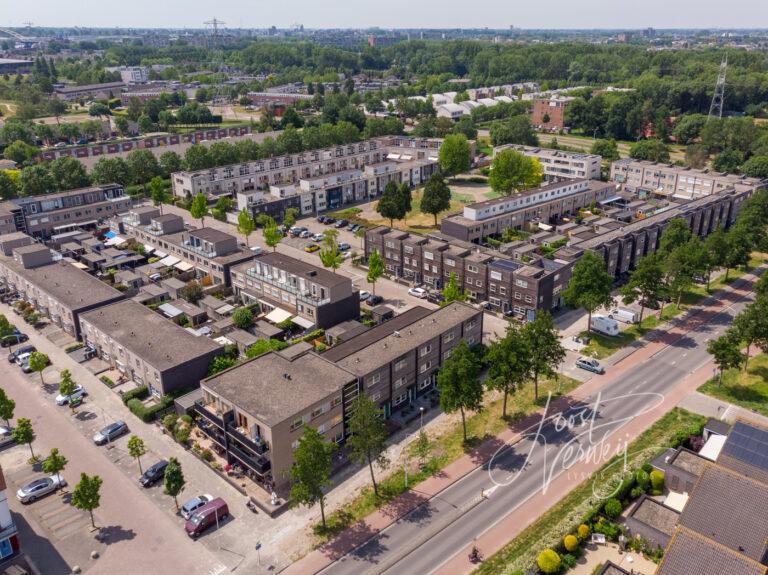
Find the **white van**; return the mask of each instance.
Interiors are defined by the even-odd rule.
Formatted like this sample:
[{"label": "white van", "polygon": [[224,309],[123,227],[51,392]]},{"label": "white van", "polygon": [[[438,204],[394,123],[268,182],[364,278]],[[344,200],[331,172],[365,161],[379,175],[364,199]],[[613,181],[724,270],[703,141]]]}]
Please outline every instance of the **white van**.
[{"label": "white van", "polygon": [[590,328],[596,332],[611,336],[619,336],[619,330],[617,321],[601,315],[593,315],[591,319]]},{"label": "white van", "polygon": [[638,323],[639,318],[639,314],[634,311],[630,309],[624,308],[615,308],[608,313],[608,318],[617,320],[625,323],[634,324]]}]

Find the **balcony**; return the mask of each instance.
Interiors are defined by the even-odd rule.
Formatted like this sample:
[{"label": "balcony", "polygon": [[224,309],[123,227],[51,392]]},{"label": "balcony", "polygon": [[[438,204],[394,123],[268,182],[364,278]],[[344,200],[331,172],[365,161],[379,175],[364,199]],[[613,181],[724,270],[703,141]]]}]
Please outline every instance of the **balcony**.
[{"label": "balcony", "polygon": [[244,465],[258,474],[263,476],[266,473],[271,469],[271,461],[265,457],[260,457],[256,458],[249,455],[244,451],[238,448],[237,446],[230,444],[228,449],[230,454]]},{"label": "balcony", "polygon": [[214,404],[206,404],[201,401],[196,401],[194,405],[194,410],[202,417],[219,428],[224,429],[224,418],[217,412]]},{"label": "balcony", "polygon": [[330,303],[330,298],[326,298],[322,299],[311,295],[308,291],[301,291],[298,287],[290,285],[289,283],[279,281],[273,277],[263,275],[256,273],[255,268],[250,268],[246,270],[246,275],[263,283],[271,285],[294,295],[298,301],[301,301],[318,307]]},{"label": "balcony", "polygon": [[226,431],[230,436],[257,455],[263,455],[270,449],[266,442],[262,441],[257,443],[257,442],[251,439],[240,429],[233,424],[226,424]]},{"label": "balcony", "polygon": [[213,258],[217,257],[217,252],[213,249],[207,250],[201,246],[197,246],[192,244],[189,240],[185,240],[182,244],[185,248],[197,254],[207,258]]}]

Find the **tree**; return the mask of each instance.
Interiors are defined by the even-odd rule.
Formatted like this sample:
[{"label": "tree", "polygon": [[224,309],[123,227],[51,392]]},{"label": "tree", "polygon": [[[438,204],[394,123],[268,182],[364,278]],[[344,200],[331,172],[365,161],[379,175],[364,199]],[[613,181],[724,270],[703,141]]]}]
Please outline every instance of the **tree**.
[{"label": "tree", "polygon": [[721,336],[708,342],[707,348],[707,352],[713,356],[714,361],[720,372],[717,382],[722,383],[722,375],[725,370],[740,368],[742,364],[746,362],[747,358],[745,354],[741,352],[741,344],[740,337],[737,330],[729,329]]},{"label": "tree", "polygon": [[323,437],[316,429],[307,426],[299,439],[299,443],[293,454],[295,460],[289,474],[293,482],[290,492],[289,500],[292,505],[303,505],[310,507],[320,503],[322,525],[325,530],[327,528],[325,516],[325,496],[323,489],[332,485],[329,479],[332,462],[332,457],[337,447],[335,443],[324,441]]},{"label": "tree", "polygon": [[534,399],[538,401],[538,384],[540,376],[551,377],[556,376],[556,367],[565,359],[566,353],[560,342],[559,335],[550,313],[544,310],[539,310],[536,314],[534,320],[526,323],[521,329],[521,336],[529,355],[530,369],[534,382]]},{"label": "tree", "polygon": [[381,216],[390,220],[390,227],[393,227],[393,219],[402,219],[405,215],[403,203],[400,201],[397,184],[393,181],[389,181],[386,185],[384,190],[376,206],[376,210]]},{"label": "tree", "polygon": [[672,132],[677,142],[684,145],[692,144],[695,139],[699,137],[701,130],[707,123],[707,116],[703,114],[686,114],[676,120]]},{"label": "tree", "polygon": [[177,458],[173,457],[170,457],[164,475],[164,493],[173,497],[177,512],[179,509],[177,498],[184,488],[185,484],[185,480],[181,466]]},{"label": "tree", "polygon": [[213,167],[214,165],[212,158],[207,147],[200,144],[194,144],[185,150],[184,159],[184,164],[187,170],[194,171],[206,169]]},{"label": "tree", "polygon": [[389,462],[385,454],[385,442],[388,435],[387,428],[381,411],[367,394],[361,393],[355,400],[351,408],[352,414],[348,421],[349,436],[346,442],[351,459],[361,464],[367,463],[370,471],[374,494],[378,497],[378,488],[375,477],[373,466],[375,464],[380,468],[386,467]]},{"label": "tree", "polygon": [[441,307],[457,301],[466,301],[469,295],[467,290],[462,290],[458,283],[458,278],[456,272],[450,272],[449,279],[444,288],[442,293],[443,299],[441,303]]},{"label": "tree", "polygon": [[124,186],[128,185],[132,182],[132,178],[129,167],[124,159],[119,157],[111,158],[101,157],[92,168],[91,175],[94,183],[101,184],[117,183]]},{"label": "tree", "polygon": [[712,162],[712,166],[715,171],[729,173],[737,173],[739,167],[744,161],[744,154],[738,150],[730,149],[725,149],[716,155]]},{"label": "tree", "polygon": [[706,271],[707,291],[710,287],[711,272],[716,269],[722,267],[726,264],[728,252],[728,242],[726,233],[719,224],[714,231],[705,238],[704,242],[704,246],[708,254],[708,266]]},{"label": "tree", "polygon": [[160,175],[160,167],[156,157],[150,150],[144,149],[130,151],[126,158],[126,162],[132,177],[133,184],[144,184],[148,182],[156,176]]},{"label": "tree", "polygon": [[38,148],[20,140],[16,140],[5,148],[3,155],[5,159],[13,161],[20,166],[32,160],[38,152]]},{"label": "tree", "polygon": [[[343,259],[341,254],[338,249],[338,245],[334,237],[326,235],[324,242],[326,246],[319,253],[319,257],[323,266],[332,270],[335,275],[337,269],[341,266]],[[331,230],[326,230],[327,232]]]},{"label": "tree", "polygon": [[728,279],[730,269],[747,265],[749,262],[753,246],[750,236],[750,232],[744,227],[738,224],[731,227],[726,234],[726,240],[727,250],[723,265],[726,269],[725,279]]},{"label": "tree", "polygon": [[676,300],[676,304],[679,309],[683,293],[693,284],[693,275],[688,256],[686,252],[687,244],[676,248],[669,254],[664,262],[665,282],[665,292],[672,298]]},{"label": "tree", "polygon": [[698,144],[691,144],[686,147],[685,156],[687,165],[696,169],[704,168],[709,158],[709,152],[705,146]]},{"label": "tree", "polygon": [[161,154],[158,161],[159,166],[162,176],[166,178],[170,177],[172,173],[178,172],[183,169],[182,159],[175,151],[166,151]]},{"label": "tree", "polygon": [[140,472],[143,474],[143,472],[140,458],[147,453],[145,445],[142,439],[136,435],[132,435],[128,440],[127,445],[128,452],[131,457],[135,458],[138,464]]},{"label": "tree", "polygon": [[500,146],[506,144],[513,144],[533,146],[537,146],[539,141],[527,114],[518,114],[505,121],[498,121],[491,124],[490,130],[491,146]]},{"label": "tree", "polygon": [[88,114],[91,116],[99,117],[111,115],[110,107],[105,104],[99,102],[95,102],[89,107]]},{"label": "tree", "polygon": [[523,337],[519,327],[510,321],[507,326],[505,336],[491,343],[488,350],[486,358],[489,368],[488,377],[486,381],[486,388],[493,390],[498,390],[503,393],[502,416],[505,420],[507,416],[507,401],[509,393],[513,393],[531,377],[531,363],[526,341]]},{"label": "tree", "polygon": [[397,198],[400,205],[400,209],[403,215],[403,219],[404,221],[407,215],[411,210],[412,208],[412,194],[410,186],[406,183],[403,183],[398,186],[397,191]]},{"label": "tree", "polygon": [[744,370],[746,371],[750,355],[751,346],[756,344],[760,347],[764,349],[768,346],[768,301],[764,298],[757,298],[756,300],[745,307],[733,320],[733,327],[738,335],[739,339],[746,345],[746,352],[744,364]]},{"label": "tree", "polygon": [[458,410],[461,414],[463,430],[463,439],[466,444],[467,436],[465,410],[479,411],[482,407],[483,391],[483,386],[479,379],[480,367],[478,360],[463,338],[444,362],[437,375],[437,386],[440,391],[440,405],[442,410],[447,413],[452,413]]},{"label": "tree", "polygon": [[124,117],[121,116],[114,118],[115,127],[121,136],[125,136],[129,133],[130,129],[130,125],[128,119]]},{"label": "tree", "polygon": [[537,158],[530,157],[511,149],[506,149],[496,154],[490,169],[489,183],[492,189],[498,193],[508,196],[515,192],[533,188],[539,185],[543,178],[543,167]]},{"label": "tree", "polygon": [[48,165],[42,163],[22,168],[19,179],[19,195],[25,197],[41,195],[53,191],[55,187],[55,183],[49,169]]},{"label": "tree", "polygon": [[659,245],[659,251],[662,255],[667,256],[676,248],[687,243],[691,238],[692,234],[687,220],[683,218],[674,218],[669,223],[662,233]]},{"label": "tree", "polygon": [[437,227],[437,218],[438,214],[449,209],[450,207],[451,192],[444,178],[438,173],[432,175],[425,185],[422,195],[420,209],[422,213],[432,214],[434,217],[434,226]]},{"label": "tree", "polygon": [[155,206],[159,206],[162,215],[162,207],[164,203],[169,203],[172,197],[169,190],[166,186],[165,182],[161,176],[156,176],[149,182],[148,189],[149,187],[150,196]]},{"label": "tree", "polygon": [[60,372],[59,393],[61,395],[67,397],[71,409],[74,409],[71,398],[77,387],[76,383],[72,379],[71,373],[68,369],[64,369]]},{"label": "tree", "polygon": [[253,314],[249,307],[241,307],[234,311],[232,315],[233,324],[240,329],[246,330],[250,329],[253,325]]},{"label": "tree", "polygon": [[768,178],[768,156],[753,156],[741,166],[741,171],[745,176],[763,179]]},{"label": "tree", "polygon": [[202,299],[203,299],[204,295],[203,289],[199,282],[192,280],[187,283],[181,290],[180,293],[181,297],[188,301],[190,303],[195,304]]},{"label": "tree", "polygon": [[19,191],[18,178],[18,171],[0,170],[0,200],[8,200],[17,197]]},{"label": "tree", "polygon": [[593,252],[587,251],[574,265],[571,279],[562,294],[568,305],[581,308],[588,312],[587,333],[591,332],[591,318],[594,311],[603,306],[610,306],[613,302],[611,295],[613,279],[607,272],[604,260]]},{"label": "tree", "polygon": [[190,206],[190,212],[193,218],[201,220],[201,227],[204,227],[204,220],[208,213],[208,205],[206,196],[200,191],[193,199]]},{"label": "tree", "polygon": [[0,388],[0,418],[6,421],[6,427],[10,428],[10,420],[13,418],[16,404],[14,400],[9,397],[6,393],[4,389]]},{"label": "tree", "polygon": [[634,159],[651,161],[664,163],[668,163],[670,159],[670,154],[669,147],[660,140],[656,139],[647,139],[639,141],[631,145],[629,152],[629,156]]},{"label": "tree", "polygon": [[663,261],[658,253],[653,253],[639,259],[635,270],[631,273],[628,283],[620,289],[620,293],[625,304],[629,304],[639,300],[641,309],[638,323],[642,323],[645,306],[656,304],[661,299],[664,289],[664,274]]},{"label": "tree", "polygon": [[620,157],[616,140],[598,139],[591,145],[590,153],[601,156],[603,160],[612,162],[618,160]]},{"label": "tree", "polygon": [[243,235],[247,246],[249,245],[249,237],[255,228],[255,222],[247,210],[244,207],[238,214],[238,218],[237,231]]},{"label": "tree", "polygon": [[375,287],[378,280],[384,273],[385,269],[384,262],[379,253],[376,249],[373,249],[369,255],[368,260],[368,269],[367,280],[372,286],[372,291],[375,296]]},{"label": "tree", "polygon": [[100,491],[103,481],[98,475],[90,476],[82,472],[80,481],[74,489],[72,493],[71,502],[74,507],[80,510],[85,510],[89,512],[93,529],[95,526],[93,511],[100,506]]},{"label": "tree", "polygon": [[53,160],[50,165],[50,172],[56,189],[63,190],[67,190],[85,187],[90,184],[90,179],[87,174],[84,165],[78,160],[73,157],[64,157]]},{"label": "tree", "polygon": [[449,177],[468,170],[471,164],[471,147],[465,135],[463,134],[453,134],[447,136],[440,147],[439,154],[438,153],[440,167]]},{"label": "tree", "polygon": [[265,226],[263,229],[263,239],[266,245],[276,251],[276,247],[279,243],[282,237],[280,232],[276,223],[272,220],[270,224]]},{"label": "tree", "polygon": [[44,384],[43,372],[49,363],[49,358],[46,354],[36,351],[31,353],[29,360],[29,365],[31,370],[40,374],[41,385]]},{"label": "tree", "polygon": [[558,553],[551,549],[546,549],[539,553],[537,560],[537,566],[544,574],[554,574],[560,572],[561,563],[561,559]]},{"label": "tree", "polygon": [[52,448],[47,458],[42,461],[42,468],[44,472],[51,475],[55,474],[59,482],[59,488],[62,488],[60,474],[65,468],[68,462],[67,458],[59,452],[58,448]]},{"label": "tree", "polygon": [[284,226],[289,228],[294,226],[296,222],[297,216],[300,215],[300,211],[296,208],[286,208],[283,218],[283,222],[282,222]]},{"label": "tree", "polygon": [[32,460],[36,459],[32,446],[32,444],[36,438],[34,430],[31,423],[31,420],[27,418],[18,418],[16,426],[11,432],[11,437],[16,443],[21,445],[26,444],[29,446]]},{"label": "tree", "polygon": [[129,98],[127,109],[127,115],[130,120],[136,123],[142,114],[143,108],[143,104],[138,97],[133,96]]}]

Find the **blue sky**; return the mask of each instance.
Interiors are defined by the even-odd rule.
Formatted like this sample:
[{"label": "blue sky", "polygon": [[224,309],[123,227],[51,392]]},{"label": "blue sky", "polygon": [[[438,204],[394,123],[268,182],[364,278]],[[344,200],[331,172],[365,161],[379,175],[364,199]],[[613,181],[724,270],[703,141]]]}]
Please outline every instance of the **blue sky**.
[{"label": "blue sky", "polygon": [[768,27],[768,3],[764,0],[731,0],[724,2],[709,0],[645,0],[630,2],[626,0],[551,0],[547,2],[524,0],[487,0],[477,4],[463,0],[335,0],[293,0],[281,3],[269,0],[137,0],[122,3],[99,0],[77,0],[66,2],[59,0],[0,0],[0,26],[21,26],[26,20],[42,26],[201,27],[203,22],[215,16],[231,27],[286,27],[298,22],[309,28],[359,27],[380,26],[385,28],[426,27],[487,27],[505,28],[511,25],[522,28],[640,28],[651,26],[658,28],[741,27]]}]

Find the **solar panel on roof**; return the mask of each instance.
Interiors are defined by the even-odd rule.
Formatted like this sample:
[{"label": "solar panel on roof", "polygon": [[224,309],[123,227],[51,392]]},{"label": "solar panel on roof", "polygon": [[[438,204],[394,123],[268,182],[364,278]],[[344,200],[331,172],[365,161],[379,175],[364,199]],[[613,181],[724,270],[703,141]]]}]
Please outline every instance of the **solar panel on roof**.
[{"label": "solar panel on roof", "polygon": [[733,427],[723,448],[723,453],[728,456],[746,463],[763,470],[768,471],[768,430],[740,422],[736,422]]}]

